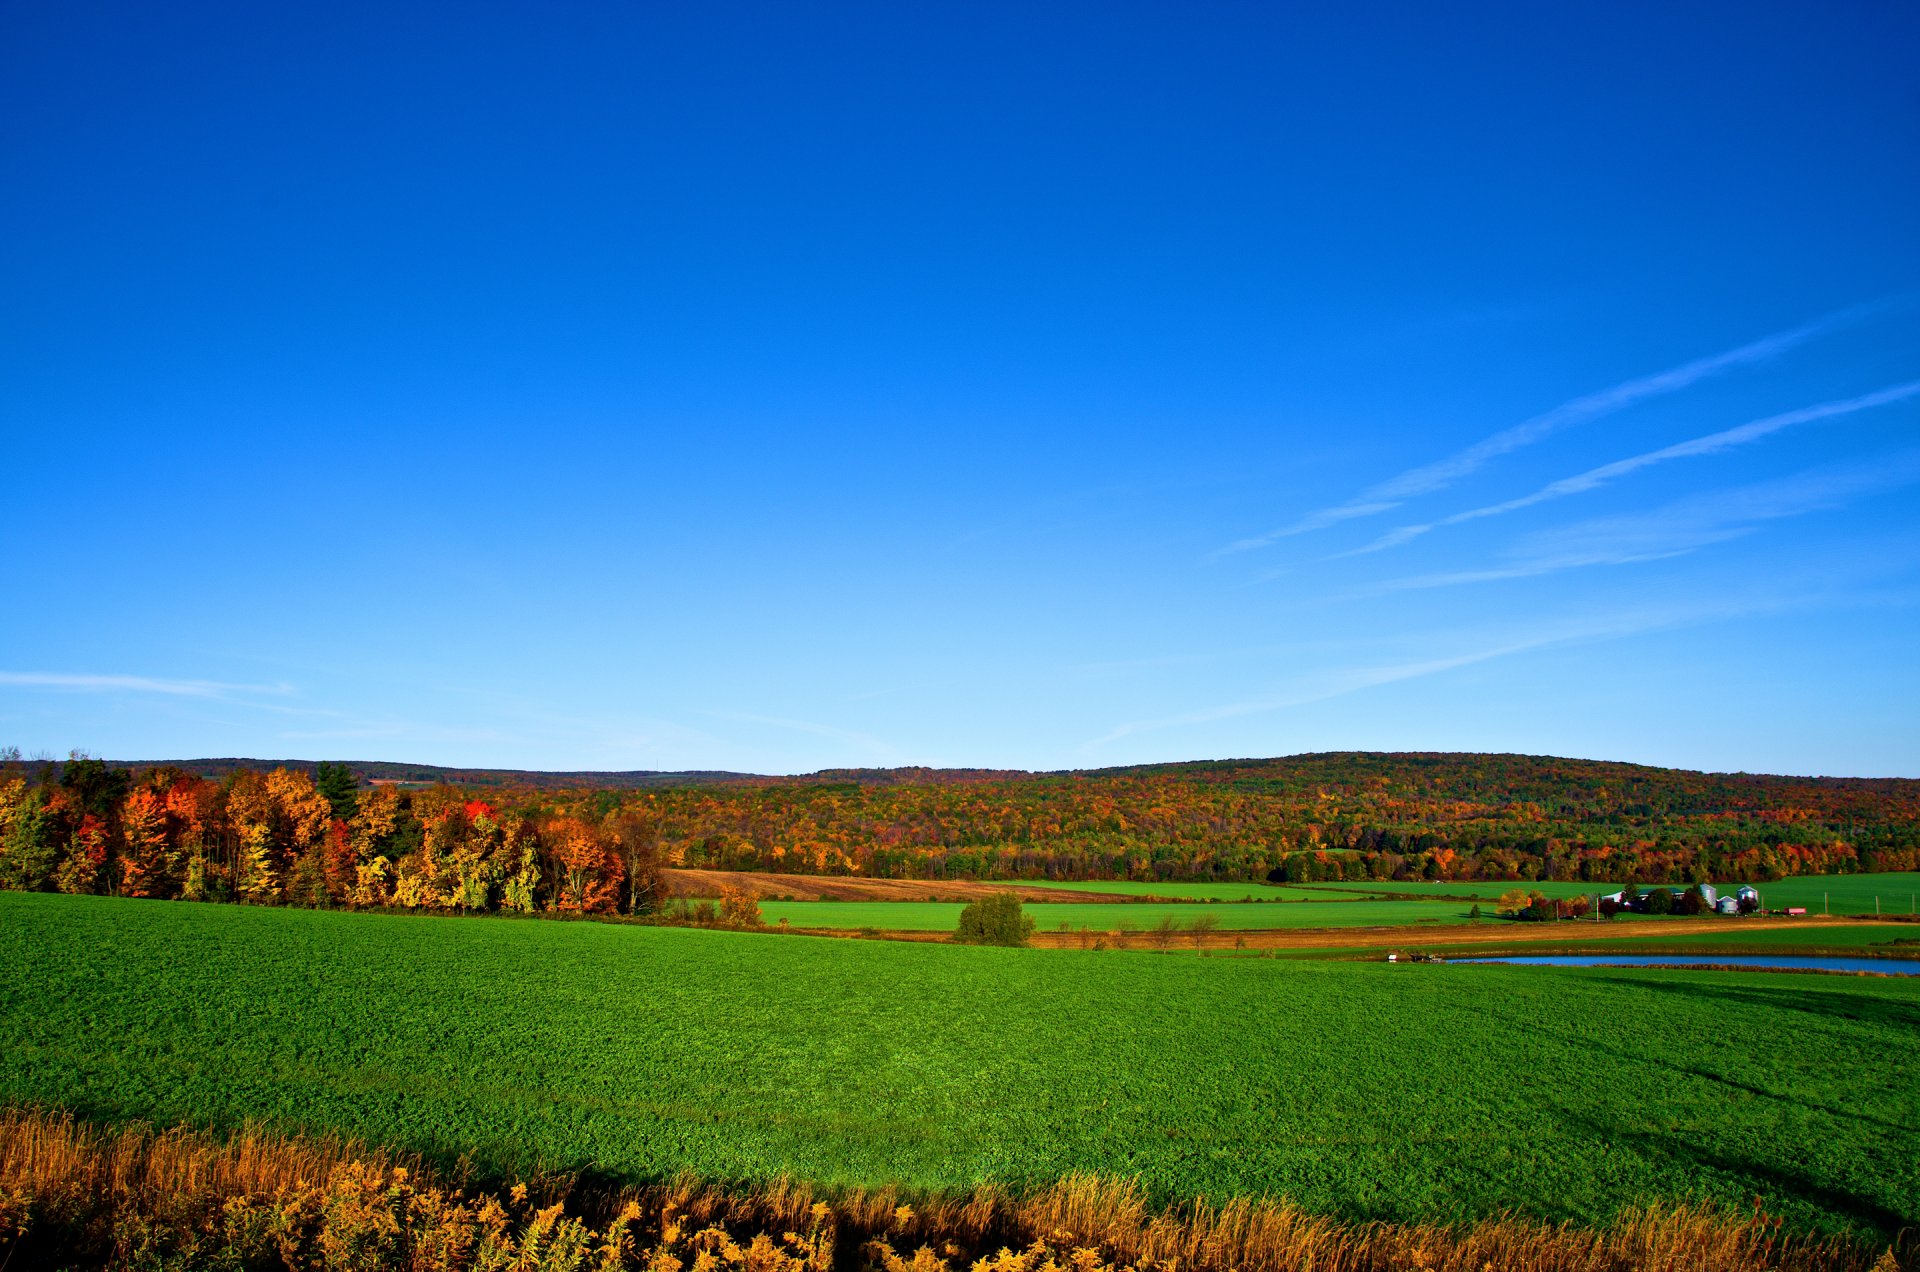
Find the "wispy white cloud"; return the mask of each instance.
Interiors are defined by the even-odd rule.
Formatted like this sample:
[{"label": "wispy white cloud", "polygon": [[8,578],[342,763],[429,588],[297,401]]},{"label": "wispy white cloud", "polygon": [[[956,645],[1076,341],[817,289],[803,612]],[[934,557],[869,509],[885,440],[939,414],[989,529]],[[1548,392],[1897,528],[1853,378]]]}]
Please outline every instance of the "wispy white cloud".
[{"label": "wispy white cloud", "polygon": [[[409,726],[400,724],[371,724],[359,726],[320,730],[283,730],[276,735],[283,739],[297,741],[334,741],[402,737],[421,732]],[[488,733],[480,735],[486,740],[498,740],[500,735]]]},{"label": "wispy white cloud", "polygon": [[709,711],[704,713],[715,718],[744,723],[756,724],[818,736],[854,745],[873,755],[891,762],[900,760],[900,752],[890,743],[874,735],[829,725],[791,718],[733,712]]},{"label": "wispy white cloud", "polygon": [[1553,482],[1520,497],[1459,512],[1427,523],[1400,527],[1365,546],[1328,559],[1338,559],[1378,552],[1400,545],[1441,528],[1508,513],[1598,488],[1630,473],[1676,459],[1709,455],[1756,441],[1792,427],[1909,400],[1920,394],[1920,381],[1910,381],[1852,398],[1832,401],[1785,412],[1610,463]]},{"label": "wispy white cloud", "polygon": [[1354,591],[1353,597],[1538,576],[1583,567],[1631,564],[1671,558],[1749,534],[1766,523],[1844,506],[1857,500],[1920,483],[1920,451],[1906,451],[1868,463],[1813,469],[1782,479],[1688,497],[1646,512],[1592,519],[1526,537],[1507,553],[1505,562],[1482,569],[1425,574],[1388,580]]},{"label": "wispy white cloud", "polygon": [[1298,677],[1268,693],[1179,714],[1122,723],[1080,747],[1085,752],[1139,734],[1285,710],[1326,701],[1381,686],[1418,679],[1554,646],[1610,640],[1784,610],[1831,599],[1826,597],[1781,595],[1712,601],[1574,617],[1499,634],[1452,638],[1453,650],[1435,655],[1330,669]]},{"label": "wispy white cloud", "polygon": [[267,685],[239,684],[201,680],[160,678],[118,674],[28,672],[0,671],[0,685],[86,692],[123,692],[232,701],[245,696],[262,695],[287,695],[294,691],[287,684]]},{"label": "wispy white cloud", "polygon": [[1247,699],[1161,718],[1122,723],[1082,746],[1084,751],[1136,734],[1281,710],[1335,698],[1375,686],[1422,677],[1534,648],[1545,642],[1535,641],[1516,643],[1439,658],[1378,666],[1341,669],[1323,674],[1297,688],[1262,697]]},{"label": "wispy white cloud", "polygon": [[1389,511],[1415,496],[1441,490],[1498,457],[1536,443],[1557,432],[1622,410],[1646,400],[1684,390],[1703,380],[1740,367],[1765,362],[1817,336],[1878,314],[1896,302],[1882,301],[1849,308],[1737,347],[1571,400],[1432,463],[1411,469],[1373,486],[1347,502],[1308,513],[1283,527],[1227,545],[1223,553],[1256,549],[1286,538]]}]

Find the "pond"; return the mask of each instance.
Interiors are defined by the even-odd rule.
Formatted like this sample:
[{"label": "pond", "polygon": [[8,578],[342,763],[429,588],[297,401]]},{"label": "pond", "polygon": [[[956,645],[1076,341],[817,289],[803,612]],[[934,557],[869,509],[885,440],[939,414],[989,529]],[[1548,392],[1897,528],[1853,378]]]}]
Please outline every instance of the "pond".
[{"label": "pond", "polygon": [[1453,963],[1492,963],[1518,965],[1589,967],[1659,967],[1700,966],[1751,968],[1771,970],[1864,972],[1893,975],[1920,975],[1920,959],[1884,959],[1849,957],[1746,955],[1725,955],[1703,950],[1696,954],[1639,955],[1580,955],[1524,956],[1451,959]]}]

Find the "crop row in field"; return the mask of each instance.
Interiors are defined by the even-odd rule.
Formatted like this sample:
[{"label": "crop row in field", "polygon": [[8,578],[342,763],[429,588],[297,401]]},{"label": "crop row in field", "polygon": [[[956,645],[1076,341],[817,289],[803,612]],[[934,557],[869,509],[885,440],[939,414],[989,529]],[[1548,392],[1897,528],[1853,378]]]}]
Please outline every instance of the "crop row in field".
[{"label": "crop row in field", "polygon": [[502,1169],[535,1162],[642,1178],[688,1169],[709,1177],[966,1187],[981,1179],[1028,1185],[1080,1168],[1139,1178],[1159,1196],[1285,1195],[1310,1208],[1356,1217],[1449,1218],[1513,1210],[1601,1222],[1632,1201],[1696,1194],[1740,1205],[1756,1196],[1798,1226],[1849,1225],[1882,1233],[1920,1220],[1920,1087],[1908,1062],[1920,1040],[1920,984],[1891,980],[1746,974],[1293,962],[854,942],[533,920],[431,918],[0,894],[0,1101],[38,1102],[97,1116],[330,1130]]}]

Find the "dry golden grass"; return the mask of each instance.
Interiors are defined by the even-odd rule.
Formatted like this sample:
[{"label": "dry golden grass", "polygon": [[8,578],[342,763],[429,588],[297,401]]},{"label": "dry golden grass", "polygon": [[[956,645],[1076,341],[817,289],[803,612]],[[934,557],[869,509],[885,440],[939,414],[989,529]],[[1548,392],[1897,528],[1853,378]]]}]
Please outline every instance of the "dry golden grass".
[{"label": "dry golden grass", "polygon": [[461,1270],[644,1269],[651,1272],[1346,1272],[1894,1272],[1917,1264],[1845,1241],[1795,1239],[1766,1217],[1684,1205],[1644,1207],[1600,1231],[1504,1216],[1461,1227],[1348,1223],[1258,1199],[1157,1210],[1132,1183],[1078,1174],[1025,1197],[984,1186],[965,1196],[908,1199],[891,1189],[823,1191],[793,1180],[733,1190],[684,1179],[642,1189],[594,1190],[560,1177],[491,1189],[436,1176],[416,1161],[333,1139],[302,1139],[249,1130],[224,1138],[188,1130],[102,1129],[60,1114],[0,1112],[0,1267],[280,1268]]}]

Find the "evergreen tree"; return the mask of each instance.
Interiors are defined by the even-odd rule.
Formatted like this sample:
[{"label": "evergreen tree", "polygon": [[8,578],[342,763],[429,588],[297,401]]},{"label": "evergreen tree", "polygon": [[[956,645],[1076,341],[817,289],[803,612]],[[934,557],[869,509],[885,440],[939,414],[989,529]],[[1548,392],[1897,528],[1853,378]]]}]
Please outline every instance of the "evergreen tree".
[{"label": "evergreen tree", "polygon": [[332,807],[334,817],[342,821],[351,821],[358,811],[358,783],[349,768],[343,763],[321,762],[315,768],[315,786]]}]

